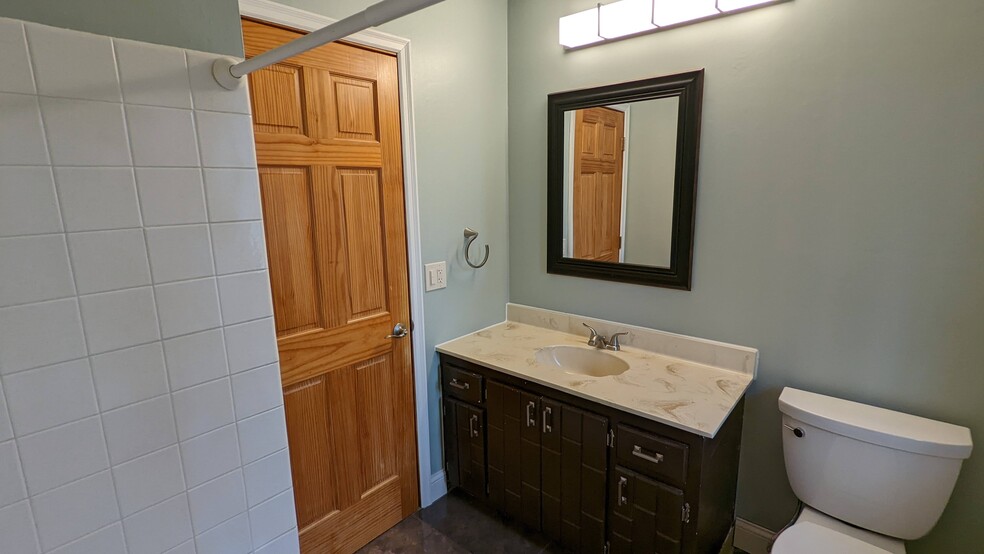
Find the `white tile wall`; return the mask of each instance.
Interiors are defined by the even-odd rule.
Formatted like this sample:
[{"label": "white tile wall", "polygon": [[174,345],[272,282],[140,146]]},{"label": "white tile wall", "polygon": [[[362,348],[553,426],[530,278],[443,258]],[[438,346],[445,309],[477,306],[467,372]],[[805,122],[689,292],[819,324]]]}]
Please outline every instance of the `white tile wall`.
[{"label": "white tile wall", "polygon": [[298,553],[289,463],[247,92],[221,90],[210,77],[212,55],[0,19],[0,533],[2,554],[121,554]]}]

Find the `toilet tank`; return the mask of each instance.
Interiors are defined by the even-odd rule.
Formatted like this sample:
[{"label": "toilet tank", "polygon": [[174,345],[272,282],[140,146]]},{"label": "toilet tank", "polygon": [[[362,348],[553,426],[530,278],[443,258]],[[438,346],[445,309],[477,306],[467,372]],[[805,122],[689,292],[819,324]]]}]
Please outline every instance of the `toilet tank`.
[{"label": "toilet tank", "polygon": [[972,443],[969,429],[894,411],[786,387],[779,397],[779,408],[782,413],[784,458],[789,481],[796,496],[806,504],[838,519],[868,530],[906,540],[918,539],[928,533],[938,521],[953,491],[963,460],[970,456]]}]

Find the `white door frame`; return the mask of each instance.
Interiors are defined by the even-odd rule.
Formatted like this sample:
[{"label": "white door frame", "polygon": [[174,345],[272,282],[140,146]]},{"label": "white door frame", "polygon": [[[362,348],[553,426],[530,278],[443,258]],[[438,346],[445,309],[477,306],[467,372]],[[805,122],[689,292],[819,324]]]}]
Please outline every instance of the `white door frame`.
[{"label": "white door frame", "polygon": [[[415,399],[418,473],[421,506],[426,507],[436,500],[432,485],[427,387],[427,364],[423,308],[424,283],[422,271],[422,260],[413,110],[410,63],[410,40],[373,29],[369,29],[345,38],[347,42],[359,44],[395,54],[398,62],[400,108],[409,277],[411,320],[413,324],[412,347]],[[239,0],[240,15],[304,31],[314,31],[335,22],[332,18],[288,6],[269,0]]]}]

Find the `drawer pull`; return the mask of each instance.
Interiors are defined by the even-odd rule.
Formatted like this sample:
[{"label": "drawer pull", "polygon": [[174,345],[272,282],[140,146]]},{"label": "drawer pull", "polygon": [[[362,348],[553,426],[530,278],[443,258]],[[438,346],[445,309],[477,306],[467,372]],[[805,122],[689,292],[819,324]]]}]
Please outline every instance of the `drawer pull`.
[{"label": "drawer pull", "polygon": [[527,427],[535,427],[536,425],[535,413],[536,405],[535,401],[529,401],[526,408]]},{"label": "drawer pull", "polygon": [[479,432],[477,424],[479,419],[478,415],[472,414],[469,420],[469,426],[470,436],[474,438],[479,436]]},{"label": "drawer pull", "polygon": [[617,488],[617,502],[618,506],[622,506],[626,504],[628,500],[625,494],[625,489],[628,483],[628,479],[625,477],[619,477]]},{"label": "drawer pull", "polygon": [[642,447],[638,445],[633,445],[632,455],[639,458],[652,463],[657,464],[661,463],[664,459],[664,456],[660,453],[655,453],[655,455],[652,455],[645,453]]},{"label": "drawer pull", "polygon": [[548,421],[548,417],[551,422],[552,420],[552,409],[549,407],[545,407],[542,416],[542,429],[544,434],[551,433],[552,431],[552,425]]},{"label": "drawer pull", "polygon": [[469,390],[470,386],[469,383],[463,383],[459,381],[455,378],[452,378],[449,383],[449,386],[465,391]]}]

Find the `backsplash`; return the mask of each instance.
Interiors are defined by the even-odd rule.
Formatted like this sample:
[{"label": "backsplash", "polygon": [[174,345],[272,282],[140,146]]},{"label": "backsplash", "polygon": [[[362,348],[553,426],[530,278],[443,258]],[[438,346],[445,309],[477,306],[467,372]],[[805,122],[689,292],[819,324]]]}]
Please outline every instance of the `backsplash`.
[{"label": "backsplash", "polygon": [[0,532],[3,554],[66,553],[285,553],[298,551],[292,487],[247,90],[229,92],[217,87],[210,74],[212,55],[0,19]]}]

